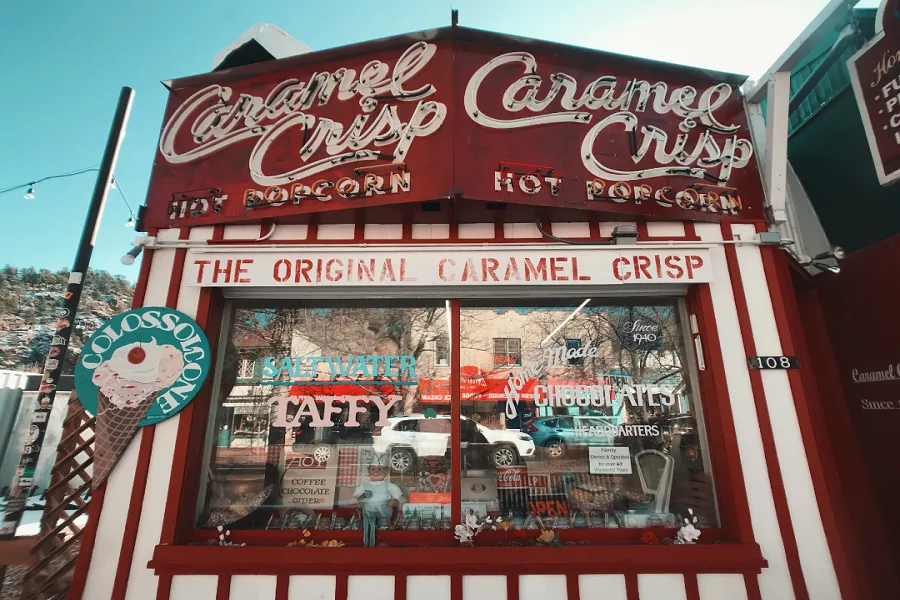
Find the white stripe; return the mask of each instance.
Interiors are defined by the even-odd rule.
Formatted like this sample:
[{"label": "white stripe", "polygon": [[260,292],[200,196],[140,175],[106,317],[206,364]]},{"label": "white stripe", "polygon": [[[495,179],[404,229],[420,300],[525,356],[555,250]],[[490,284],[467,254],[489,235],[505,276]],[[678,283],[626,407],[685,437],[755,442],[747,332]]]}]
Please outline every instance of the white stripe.
[{"label": "white stripe", "polygon": [[698,577],[698,588],[700,596],[700,600],[747,600],[746,582],[743,575],[737,574],[700,574]]},{"label": "white stripe", "polygon": [[686,592],[683,575],[677,574],[646,574],[644,575],[638,575],[638,586],[639,596],[641,600],[686,600]]},{"label": "white stripe", "polygon": [[[760,575],[759,580],[762,597],[767,600],[791,600],[795,598],[776,512],[750,380],[749,371],[735,304],[735,298],[730,282],[724,247],[711,249],[714,282],[710,284],[710,290],[730,401],[754,535],[769,566]],[[719,224],[695,224],[696,232],[705,243],[721,240],[721,230]]]},{"label": "white stripe", "polygon": [[347,600],[393,600],[395,580],[393,576],[378,576],[360,575],[360,576],[348,576]]},{"label": "white stripe", "polygon": [[[821,517],[807,459],[807,452],[800,428],[787,370],[763,370],[761,375],[786,496],[799,554],[803,574],[810,597],[819,600],[840,600],[840,591]],[[783,352],[766,278],[775,277],[775,273],[765,273],[759,248],[755,246],[745,247],[737,246],[737,255],[746,294],[749,314],[757,356],[781,356]],[[752,235],[754,228],[751,224],[733,226],[734,234]],[[791,289],[783,293],[794,293]]]}]

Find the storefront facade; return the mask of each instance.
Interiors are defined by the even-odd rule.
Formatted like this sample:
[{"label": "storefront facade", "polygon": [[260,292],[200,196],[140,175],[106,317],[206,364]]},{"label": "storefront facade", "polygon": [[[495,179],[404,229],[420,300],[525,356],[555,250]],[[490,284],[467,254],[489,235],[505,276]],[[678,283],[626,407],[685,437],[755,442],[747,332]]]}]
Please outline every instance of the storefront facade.
[{"label": "storefront facade", "polygon": [[[521,598],[720,599],[846,598],[846,565],[823,483],[811,418],[818,401],[804,386],[800,351],[786,316],[793,292],[781,284],[787,259],[777,244],[765,244],[764,198],[743,104],[733,76],[452,27],[173,81],[143,221],[149,235],[134,305],[167,306],[196,319],[210,340],[215,368],[197,398],[175,417],[142,429],[94,499],[70,597],[92,598],[396,598]],[[687,518],[702,532],[697,544],[667,544]],[[494,525],[460,545],[466,517]],[[217,526],[230,531],[223,546]]]}]

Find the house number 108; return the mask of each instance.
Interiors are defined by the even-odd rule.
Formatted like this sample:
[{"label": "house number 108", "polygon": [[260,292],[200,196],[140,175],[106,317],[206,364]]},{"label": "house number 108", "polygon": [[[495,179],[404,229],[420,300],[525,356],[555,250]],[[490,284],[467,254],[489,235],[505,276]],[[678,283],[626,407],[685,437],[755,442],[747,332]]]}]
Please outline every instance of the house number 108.
[{"label": "house number 108", "polygon": [[799,367],[799,362],[797,356],[752,356],[748,358],[750,369],[758,370],[763,369],[795,369]]}]

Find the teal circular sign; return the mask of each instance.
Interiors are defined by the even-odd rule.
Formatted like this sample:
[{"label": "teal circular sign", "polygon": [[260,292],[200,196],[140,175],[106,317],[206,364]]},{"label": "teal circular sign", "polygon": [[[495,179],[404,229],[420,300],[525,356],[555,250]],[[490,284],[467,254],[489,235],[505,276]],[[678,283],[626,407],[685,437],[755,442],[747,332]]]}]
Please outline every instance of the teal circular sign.
[{"label": "teal circular sign", "polygon": [[205,333],[195,321],[181,312],[161,307],[144,307],[116,315],[100,327],[84,345],[75,369],[74,383],[80,400],[87,411],[96,417],[98,409],[122,416],[144,414],[140,426],[158,423],[178,413],[197,395],[210,371],[210,347]]}]

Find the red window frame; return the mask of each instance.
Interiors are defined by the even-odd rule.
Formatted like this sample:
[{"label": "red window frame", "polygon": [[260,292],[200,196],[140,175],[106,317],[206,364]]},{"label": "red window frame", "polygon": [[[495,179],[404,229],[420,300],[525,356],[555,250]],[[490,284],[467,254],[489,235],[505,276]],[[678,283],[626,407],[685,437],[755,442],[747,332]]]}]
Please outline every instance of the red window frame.
[{"label": "red window frame", "polygon": [[[708,284],[691,286],[686,299],[687,313],[698,316],[698,334],[703,341],[706,369],[697,372],[711,464],[721,527],[703,529],[703,542],[753,543],[749,512],[719,343]],[[183,412],[180,420],[161,539],[162,545],[180,545],[205,542],[219,536],[216,530],[196,529],[194,524],[201,471],[209,458],[203,456],[207,422],[212,404],[212,379],[209,379],[199,395]],[[452,343],[450,356],[451,418],[455,426],[451,428],[452,524],[461,522],[461,477],[459,428],[460,414],[460,351],[458,343]],[[591,542],[594,547],[627,542],[638,543],[645,531],[654,531],[659,537],[670,536],[677,530],[670,528],[622,529],[567,529],[559,532],[562,542]],[[222,329],[225,300],[217,289],[203,288],[197,313],[216,353]],[[378,531],[377,540],[391,546],[453,546],[455,542],[452,531]],[[231,537],[232,542],[263,546],[283,546],[300,538],[299,530],[233,530]],[[506,541],[536,537],[540,532],[519,532],[485,531],[476,538],[476,545],[493,546]],[[308,539],[318,541],[336,539],[350,545],[361,544],[361,531],[314,531]],[[460,338],[460,300],[454,298],[451,302],[451,341]]]}]

